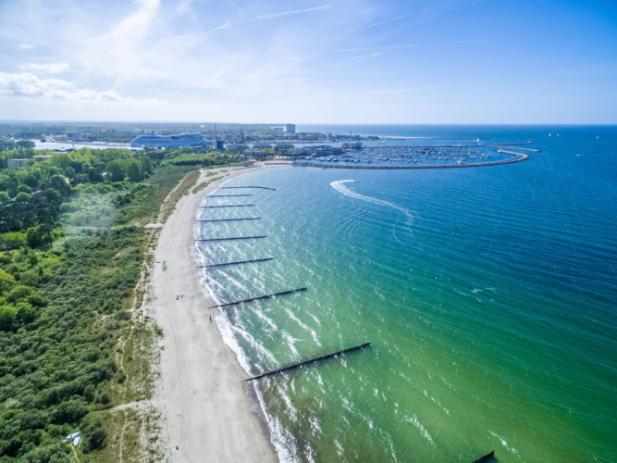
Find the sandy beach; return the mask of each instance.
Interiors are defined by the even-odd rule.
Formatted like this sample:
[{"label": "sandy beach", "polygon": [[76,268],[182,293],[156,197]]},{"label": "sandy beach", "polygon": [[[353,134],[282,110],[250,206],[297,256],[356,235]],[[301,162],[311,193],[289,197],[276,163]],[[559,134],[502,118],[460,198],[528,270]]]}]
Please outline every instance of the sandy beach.
[{"label": "sandy beach", "polygon": [[197,184],[220,175],[224,171],[225,178],[217,181],[198,193],[190,193],[182,198],[162,228],[155,252],[151,283],[152,297],[150,312],[155,321],[163,330],[162,349],[160,357],[160,373],[153,399],[154,405],[162,415],[161,432],[163,452],[169,461],[188,462],[276,462],[275,451],[270,443],[266,428],[258,416],[259,410],[249,398],[246,383],[241,381],[245,376],[233,353],[225,344],[215,324],[210,321],[208,307],[211,303],[206,298],[199,284],[197,268],[193,253],[193,227],[198,208],[204,196],[217,187],[220,182],[250,170],[245,168],[221,168],[208,170],[219,174],[207,177],[204,170]]}]

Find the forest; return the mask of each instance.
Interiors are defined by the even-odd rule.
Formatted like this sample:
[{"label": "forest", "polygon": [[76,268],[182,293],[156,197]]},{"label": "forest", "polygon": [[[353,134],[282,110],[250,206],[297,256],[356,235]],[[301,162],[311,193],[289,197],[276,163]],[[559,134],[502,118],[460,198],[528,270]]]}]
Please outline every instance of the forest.
[{"label": "forest", "polygon": [[[30,164],[18,169],[0,169],[0,461],[53,462],[68,461],[73,451],[63,439],[77,430],[83,434],[78,452],[80,461],[100,461],[109,440],[109,422],[104,411],[128,399],[126,393],[118,394],[119,386],[128,381],[126,368],[118,365],[118,339],[131,328],[131,302],[146,253],[147,232],[143,226],[155,218],[166,195],[190,170],[205,164],[227,164],[238,160],[215,153],[201,157],[198,165],[185,165],[182,153],[162,151],[138,154],[119,149],[90,150],[84,149],[69,153],[46,153],[46,157],[32,157]],[[174,165],[174,157],[181,157],[180,165]]]}]

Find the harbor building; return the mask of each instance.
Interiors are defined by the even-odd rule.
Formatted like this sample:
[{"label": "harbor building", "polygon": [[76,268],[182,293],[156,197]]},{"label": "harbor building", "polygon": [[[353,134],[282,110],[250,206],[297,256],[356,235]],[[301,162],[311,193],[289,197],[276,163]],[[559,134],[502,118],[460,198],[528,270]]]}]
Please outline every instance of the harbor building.
[{"label": "harbor building", "polygon": [[273,126],[272,125],[271,130],[277,134],[295,134],[296,128],[295,124],[284,124],[286,125]]}]

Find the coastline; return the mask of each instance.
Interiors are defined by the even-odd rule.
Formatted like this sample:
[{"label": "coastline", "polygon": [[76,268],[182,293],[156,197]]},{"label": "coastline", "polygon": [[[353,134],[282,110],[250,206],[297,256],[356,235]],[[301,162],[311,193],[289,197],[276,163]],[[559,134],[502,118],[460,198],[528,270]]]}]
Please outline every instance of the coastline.
[{"label": "coastline", "polygon": [[155,322],[162,328],[163,334],[153,404],[161,415],[161,447],[166,459],[173,461],[220,461],[277,462],[276,452],[271,442],[265,419],[250,389],[242,380],[245,375],[234,353],[225,343],[216,323],[211,323],[207,307],[212,303],[202,289],[197,271],[193,244],[194,222],[198,208],[206,195],[228,179],[244,173],[269,167],[265,165],[256,167],[224,167],[202,171],[196,185],[216,176],[205,177],[208,172],[226,173],[201,191],[188,194],[180,200],[162,228],[154,254],[149,310]]}]

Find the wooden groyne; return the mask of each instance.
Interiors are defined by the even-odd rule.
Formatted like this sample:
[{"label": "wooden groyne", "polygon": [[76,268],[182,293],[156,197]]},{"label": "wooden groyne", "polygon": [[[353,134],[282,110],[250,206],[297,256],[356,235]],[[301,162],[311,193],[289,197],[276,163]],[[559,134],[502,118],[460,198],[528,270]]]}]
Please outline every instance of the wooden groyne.
[{"label": "wooden groyne", "polygon": [[221,194],[219,195],[210,195],[206,197],[211,198],[218,198],[237,197],[249,197],[253,195],[251,194]]},{"label": "wooden groyne", "polygon": [[483,463],[493,461],[495,458],[495,454],[494,450],[490,452],[473,461],[472,463]]},{"label": "wooden groyne", "polygon": [[198,239],[194,241],[201,242],[210,242],[225,241],[240,240],[259,239],[263,239],[268,237],[265,235],[256,235],[254,236],[242,236],[230,237],[212,238],[208,238]]},{"label": "wooden groyne", "polygon": [[209,307],[210,309],[227,307],[244,303],[273,298],[286,295],[294,294],[294,293],[307,291],[308,289],[306,286],[301,288],[293,289],[274,293],[258,296],[241,300],[235,301],[214,305]]},{"label": "wooden groyne", "polygon": [[244,381],[248,381],[257,380],[262,378],[296,369],[315,363],[324,361],[341,355],[350,353],[368,348],[371,346],[370,342],[365,342],[365,343],[331,353],[312,358],[299,362],[295,363],[270,371],[245,379]]},{"label": "wooden groyne", "polygon": [[224,186],[220,188],[223,189],[263,189],[267,190],[276,191],[276,188],[275,188],[260,186],[246,185],[248,186]]},{"label": "wooden groyne", "polygon": [[245,264],[257,263],[271,261],[275,258],[270,257],[269,258],[265,258],[246,260],[229,262],[212,264],[208,264],[199,266],[199,268],[209,268],[207,269],[216,268]]},{"label": "wooden groyne", "polygon": [[260,217],[246,217],[242,218],[237,218],[215,219],[198,219],[197,222],[202,223],[208,223],[225,222],[244,221],[259,220],[262,218]]},{"label": "wooden groyne", "polygon": [[233,205],[210,205],[200,207],[203,209],[224,208],[228,208],[245,207],[253,207],[256,205],[254,204],[235,204]]}]

